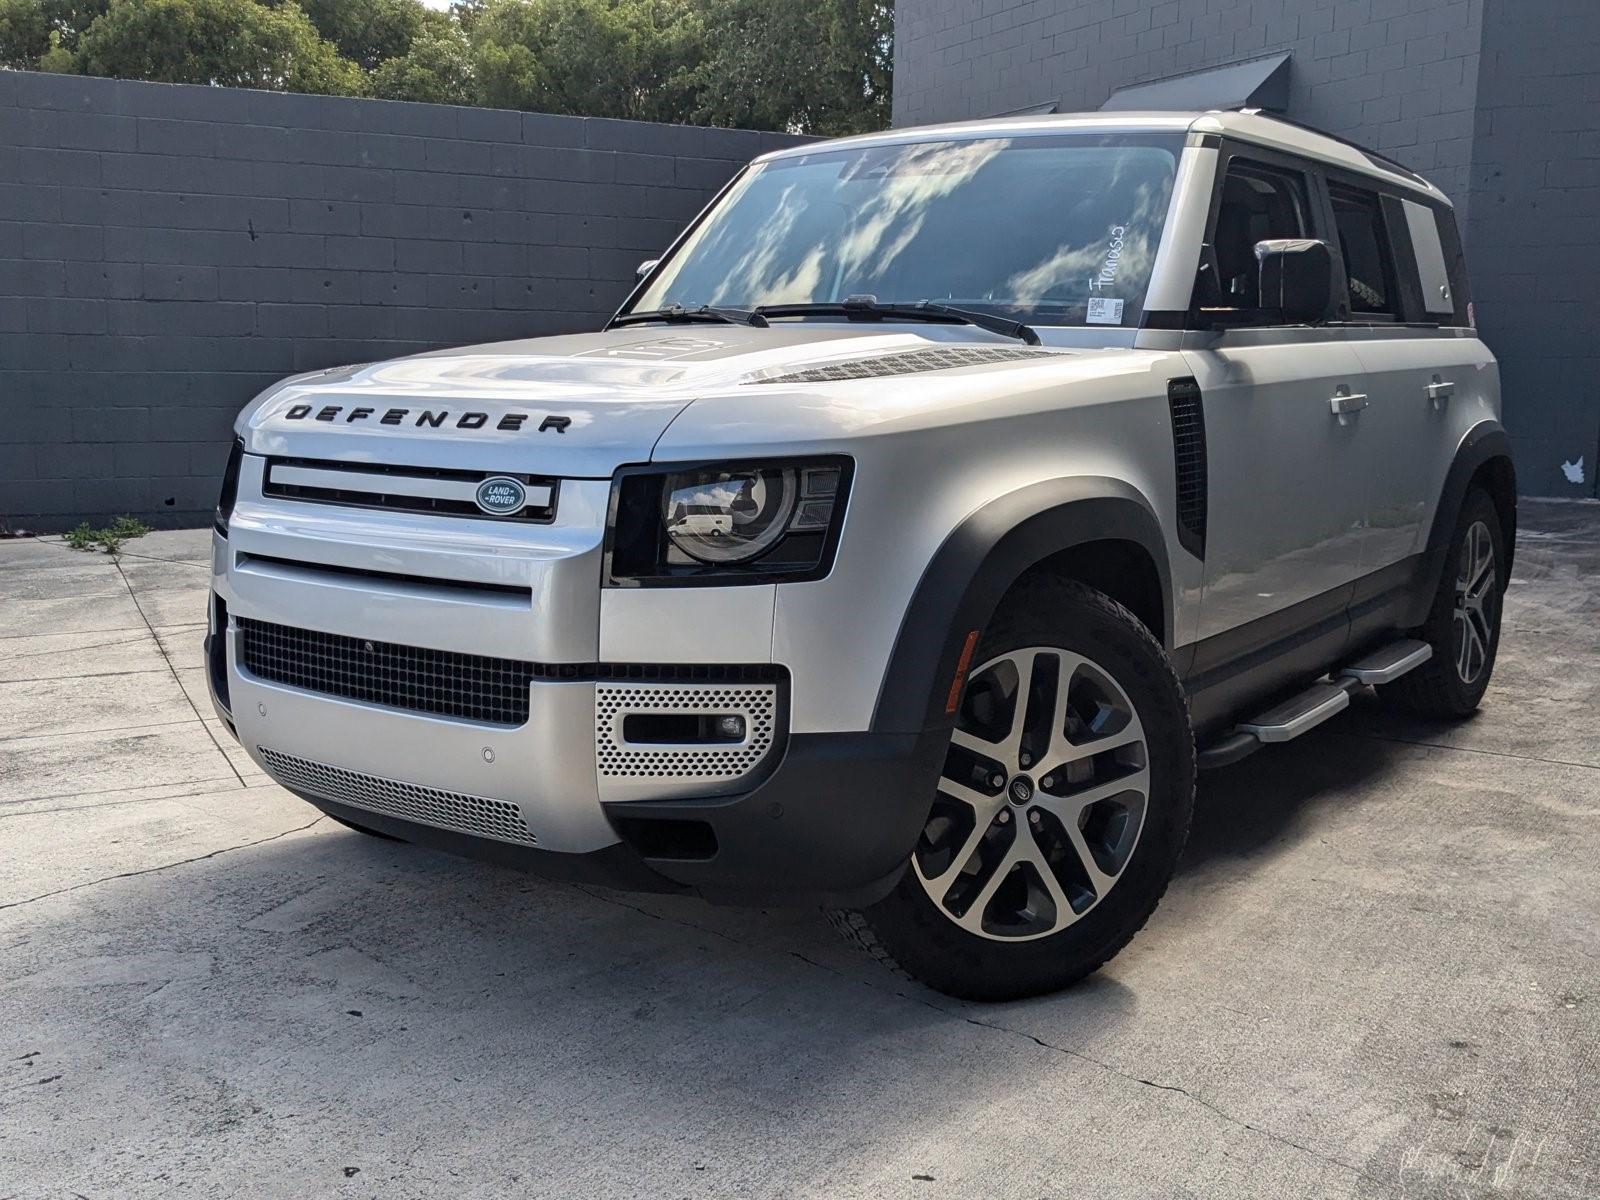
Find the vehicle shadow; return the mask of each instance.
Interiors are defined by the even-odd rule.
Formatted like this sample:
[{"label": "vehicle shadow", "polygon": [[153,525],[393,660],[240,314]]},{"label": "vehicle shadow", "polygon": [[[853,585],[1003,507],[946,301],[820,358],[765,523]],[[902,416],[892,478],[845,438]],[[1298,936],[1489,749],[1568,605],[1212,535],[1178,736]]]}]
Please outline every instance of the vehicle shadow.
[{"label": "vehicle shadow", "polygon": [[[74,1085],[59,1101],[8,1106],[7,1141],[13,1165],[48,1157],[84,1195],[155,1193],[111,1186],[128,1162],[153,1161],[202,1195],[252,1195],[249,1179],[271,1181],[274,1195],[332,1195],[346,1166],[363,1169],[364,1195],[687,1195],[705,1164],[749,1165],[810,1181],[831,1170],[827,1145],[844,1155],[871,1121],[904,1121],[917,1138],[959,1139],[962,1106],[894,1117],[913,1075],[936,1095],[1006,1098],[1034,1044],[995,1031],[986,1050],[954,1006],[886,977],[839,940],[815,911],[725,911],[687,900],[638,897],[560,884],[346,831],[322,823],[307,833],[108,883],[10,916],[0,1021],[37,1078]],[[768,1183],[718,1194],[785,1195]],[[764,1150],[733,1133],[756,1129]],[[62,1133],[60,1111],[80,1112]]]},{"label": "vehicle shadow", "polygon": [[[232,1155],[189,1160],[192,1179],[215,1184],[224,1161],[236,1180],[264,1171],[288,1187],[356,1165],[384,1165],[394,1180],[430,1177],[454,1194],[489,1192],[498,1179],[540,1180],[534,1194],[702,1194],[658,1187],[664,1179],[691,1179],[708,1161],[788,1161],[816,1195],[853,1195],[846,1181],[881,1170],[885,1146],[905,1145],[902,1180],[915,1179],[919,1147],[957,1145],[969,1134],[971,1096],[998,1110],[1059,1086],[1079,1098],[1099,1087],[1128,1104],[1126,1076],[1098,1064],[1104,1048],[1142,1037],[1138,960],[1168,953],[1216,917],[1205,901],[1207,870],[1252,871],[1315,830],[1318,811],[1392,769],[1402,746],[1322,732],[1204,779],[1190,850],[1155,923],[1122,963],[1061,994],[1012,1005],[964,1005],[894,977],[849,948],[814,911],[718,909],[684,897],[641,897],[556,883],[338,829],[325,820],[309,832],[97,886],[70,904],[43,905],[22,920],[0,1006],[25,1048],[46,1047],[50,1073],[94,1081],[84,1142],[60,1133],[50,1110],[29,1105],[9,1114],[18,1147],[66,1136],[62,1154],[98,1166],[144,1154],[151,1136]],[[464,1171],[470,1187],[433,1174],[443,1163]],[[611,1187],[589,1187],[597,1163],[606,1163]],[[737,1132],[755,1129],[768,1143],[759,1154]],[[1161,1105],[1164,1092],[1140,1090],[1136,1104]],[[726,1194],[786,1194],[762,1184]]]},{"label": "vehicle shadow", "polygon": [[1292,742],[1264,748],[1234,766],[1201,773],[1197,781],[1196,808],[1189,840],[1174,887],[1187,875],[1226,861],[1240,866],[1269,859],[1301,837],[1314,835],[1318,814],[1340,804],[1401,770],[1401,762],[1416,752],[1407,744],[1362,735],[1363,726],[1342,716]]}]

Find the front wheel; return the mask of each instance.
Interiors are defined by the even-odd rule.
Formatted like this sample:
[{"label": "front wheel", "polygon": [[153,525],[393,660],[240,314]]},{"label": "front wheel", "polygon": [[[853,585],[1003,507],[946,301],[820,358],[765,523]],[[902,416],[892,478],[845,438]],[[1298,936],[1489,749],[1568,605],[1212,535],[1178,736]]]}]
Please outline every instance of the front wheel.
[{"label": "front wheel", "polygon": [[1084,977],[1121,950],[1146,922],[1164,893],[1186,839],[1194,800],[1194,746],[1183,689],[1160,644],[1126,608],[1093,589],[1071,582],[1039,580],[1010,597],[981,639],[965,688],[943,773],[907,872],[889,896],[866,910],[834,914],[841,930],[887,964],[955,997],[987,1000],[1017,998],[1055,990]]}]

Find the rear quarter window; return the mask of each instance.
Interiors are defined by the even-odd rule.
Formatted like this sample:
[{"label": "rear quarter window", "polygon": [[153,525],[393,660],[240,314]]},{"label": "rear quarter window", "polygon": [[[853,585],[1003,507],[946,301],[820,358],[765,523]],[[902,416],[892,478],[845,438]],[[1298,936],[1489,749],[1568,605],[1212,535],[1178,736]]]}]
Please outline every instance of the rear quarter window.
[{"label": "rear quarter window", "polygon": [[1394,320],[1401,315],[1398,279],[1392,240],[1385,222],[1384,208],[1377,194],[1339,185],[1331,185],[1330,192],[1340,249],[1344,262],[1348,286],[1348,302],[1353,320],[1371,319]]},{"label": "rear quarter window", "polygon": [[1449,320],[1454,327],[1472,326],[1470,279],[1465,255],[1454,210],[1445,206],[1432,206],[1438,223],[1438,229],[1454,304],[1454,311]]}]

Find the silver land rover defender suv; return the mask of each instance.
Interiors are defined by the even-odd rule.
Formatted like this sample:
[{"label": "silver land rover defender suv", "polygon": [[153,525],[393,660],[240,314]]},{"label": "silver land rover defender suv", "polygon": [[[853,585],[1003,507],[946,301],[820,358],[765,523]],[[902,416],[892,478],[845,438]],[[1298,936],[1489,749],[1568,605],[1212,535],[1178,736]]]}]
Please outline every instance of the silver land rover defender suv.
[{"label": "silver land rover defender suv", "polygon": [[560,876],[746,904],[819,903],[860,943],[936,988],[971,998],[1015,997],[1067,985],[1116,955],[1153,913],[1186,842],[1197,768],[1222,765],[1332,718],[1368,685],[1396,707],[1453,718],[1477,707],[1493,669],[1515,529],[1515,488],[1494,357],[1476,335],[1452,204],[1417,174],[1360,148],[1260,114],[1121,114],[1024,118],[892,132],[771,153],[741,172],[656,262],[604,331],[459,349],[289,378],[244,409],[216,517],[208,662],[217,708],[263,771],[337,820],[359,829]]}]

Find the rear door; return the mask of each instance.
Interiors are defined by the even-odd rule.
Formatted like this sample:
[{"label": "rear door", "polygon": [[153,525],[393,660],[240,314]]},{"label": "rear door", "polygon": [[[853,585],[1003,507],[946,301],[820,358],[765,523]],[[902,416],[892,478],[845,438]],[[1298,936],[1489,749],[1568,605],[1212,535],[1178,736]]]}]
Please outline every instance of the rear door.
[{"label": "rear door", "polygon": [[1186,336],[1184,353],[1202,394],[1209,465],[1209,503],[1199,647],[1193,669],[1197,673],[1287,640],[1296,641],[1309,659],[1327,659],[1342,650],[1352,584],[1360,572],[1365,509],[1366,431],[1358,405],[1363,370],[1345,331],[1283,325],[1281,316],[1260,311],[1255,244],[1265,239],[1315,237],[1331,240],[1314,173],[1298,160],[1253,147],[1225,147],[1196,297],[1194,323],[1212,328]]},{"label": "rear door", "polygon": [[1466,286],[1453,212],[1356,174],[1332,173],[1327,183],[1349,308],[1346,326],[1356,332],[1352,344],[1365,372],[1370,404],[1364,415],[1371,436],[1368,475],[1370,522],[1363,549],[1363,581],[1355,601],[1358,606],[1377,604],[1388,591],[1405,584],[1426,544],[1435,505],[1457,446],[1450,408],[1478,386],[1484,349],[1470,330]]}]

